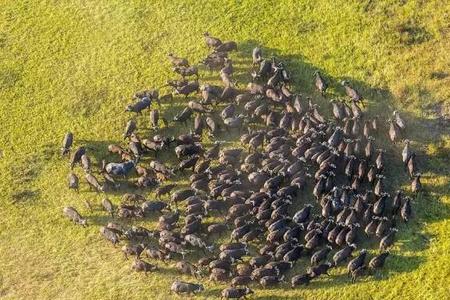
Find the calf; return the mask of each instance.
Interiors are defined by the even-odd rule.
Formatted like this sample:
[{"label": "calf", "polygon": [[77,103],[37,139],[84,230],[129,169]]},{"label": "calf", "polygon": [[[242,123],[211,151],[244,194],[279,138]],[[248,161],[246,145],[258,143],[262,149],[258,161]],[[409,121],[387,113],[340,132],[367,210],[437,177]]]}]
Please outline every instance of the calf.
[{"label": "calf", "polygon": [[85,227],[87,226],[87,222],[78,212],[75,208],[71,207],[65,207],[63,210],[64,215],[75,223],[81,225]]}]

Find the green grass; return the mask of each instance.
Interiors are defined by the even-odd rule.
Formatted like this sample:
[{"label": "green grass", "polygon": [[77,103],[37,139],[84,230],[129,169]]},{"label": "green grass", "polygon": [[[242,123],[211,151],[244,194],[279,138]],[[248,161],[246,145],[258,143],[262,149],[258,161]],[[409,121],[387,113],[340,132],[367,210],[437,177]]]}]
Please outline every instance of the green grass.
[{"label": "green grass", "polygon": [[[105,154],[108,143],[120,141],[123,128],[130,115],[122,112],[133,92],[146,88],[162,86],[166,79],[174,77],[165,56],[169,51],[188,58],[195,63],[208,53],[201,36],[204,31],[238,43],[240,51],[233,55],[239,78],[244,79],[249,70],[249,56],[254,45],[262,45],[267,55],[272,53],[283,58],[294,75],[296,91],[312,95],[311,74],[318,68],[332,81],[332,93],[342,95],[338,80],[350,79],[369,101],[369,114],[381,116],[383,120],[395,109],[399,109],[408,123],[407,135],[418,154],[425,192],[414,200],[414,217],[408,225],[401,225],[397,241],[383,271],[378,276],[362,278],[357,284],[350,284],[343,268],[333,271],[331,278],[321,278],[308,287],[291,290],[286,287],[258,290],[252,298],[369,299],[444,299],[450,297],[450,186],[449,182],[450,132],[449,125],[450,103],[450,4],[440,0],[418,1],[389,0],[383,1],[264,1],[148,1],[5,1],[0,4],[0,213],[0,297],[7,299],[115,299],[168,298],[170,281],[180,277],[168,266],[162,271],[146,277],[132,271],[120,252],[100,237],[97,227],[108,219],[98,206],[102,196],[89,192],[84,184],[79,195],[66,188],[68,163],[57,154],[65,131],[74,131],[76,145],[86,144],[92,147],[90,154],[97,163]],[[400,158],[401,145],[386,146],[390,151],[387,159],[392,167],[388,173],[391,188],[401,186],[408,190],[408,179],[396,161]],[[92,225],[86,229],[73,225],[61,216],[61,208],[69,204],[78,207]],[[197,298],[216,297],[224,286],[206,282],[206,291]],[[138,117],[142,135],[148,134],[148,117]],[[82,203],[88,199],[97,204],[95,212],[90,214]],[[218,79],[217,73],[203,72],[202,78]],[[170,116],[176,109],[166,104],[163,109]],[[313,93],[324,109],[329,109],[324,100]],[[109,197],[117,203],[119,195]],[[180,107],[184,100],[175,101]]]}]

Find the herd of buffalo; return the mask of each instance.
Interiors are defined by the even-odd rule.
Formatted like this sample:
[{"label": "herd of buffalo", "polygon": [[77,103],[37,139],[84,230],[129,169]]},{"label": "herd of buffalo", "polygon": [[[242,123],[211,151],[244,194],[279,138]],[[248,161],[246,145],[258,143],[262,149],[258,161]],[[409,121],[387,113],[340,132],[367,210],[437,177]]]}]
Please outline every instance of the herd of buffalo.
[{"label": "herd of buffalo", "polygon": [[[139,272],[158,272],[157,261],[170,264],[182,274],[190,274],[197,280],[206,277],[213,281],[229,282],[230,286],[222,291],[222,298],[242,298],[254,292],[248,286],[274,286],[284,282],[289,276],[292,288],[308,284],[336,267],[346,264],[352,283],[360,276],[372,274],[382,267],[396,238],[397,223],[409,221],[412,213],[412,196],[422,190],[416,156],[407,140],[402,140],[407,125],[396,110],[385,127],[378,118],[369,118],[364,111],[364,98],[348,81],[341,82],[347,98],[331,101],[333,116],[328,118],[321,114],[317,105],[311,99],[291,91],[291,75],[283,62],[274,57],[266,58],[259,47],[253,49],[251,79],[245,89],[239,89],[233,74],[233,64],[229,54],[238,49],[234,41],[224,42],[206,33],[203,38],[211,53],[200,63],[211,71],[218,69],[222,85],[200,84],[198,67],[190,64],[188,60],[169,53],[168,59],[178,79],[168,80],[166,85],[174,91],[162,96],[157,89],[136,92],[133,103],[126,106],[126,113],[137,114],[150,132],[139,129],[136,115],[129,120],[123,133],[124,143],[108,145],[109,158],[114,157],[114,161],[102,161],[95,171],[86,145],[73,149],[74,134],[66,133],[61,151],[63,156],[70,156],[69,188],[78,190],[80,181],[74,170],[81,165],[86,183],[98,193],[122,193],[121,203],[114,203],[105,197],[101,204],[111,221],[100,228],[100,234],[115,246],[119,244],[126,258],[133,255],[132,269]],[[375,140],[387,136],[392,142],[405,141],[402,157],[405,169],[411,179],[411,191],[399,190],[389,195],[385,187],[386,151],[377,147]],[[202,284],[177,280],[169,288],[175,293],[197,293],[204,289]],[[159,109],[181,95],[185,105],[170,121]],[[323,99],[327,98],[328,80],[316,71],[312,81]],[[77,224],[87,226],[87,221],[73,206],[63,208],[64,215]],[[140,226],[131,226],[133,220],[158,218],[157,228],[153,230]],[[298,275],[290,271],[299,259],[311,265]],[[223,140],[238,134],[241,147],[226,147]],[[162,135],[163,129],[177,127],[182,134],[176,137]],[[380,249],[370,255],[361,245],[376,242]],[[172,183],[184,176],[188,178],[190,186]],[[152,197],[143,194],[152,189]],[[131,176],[135,190],[128,183]]]}]

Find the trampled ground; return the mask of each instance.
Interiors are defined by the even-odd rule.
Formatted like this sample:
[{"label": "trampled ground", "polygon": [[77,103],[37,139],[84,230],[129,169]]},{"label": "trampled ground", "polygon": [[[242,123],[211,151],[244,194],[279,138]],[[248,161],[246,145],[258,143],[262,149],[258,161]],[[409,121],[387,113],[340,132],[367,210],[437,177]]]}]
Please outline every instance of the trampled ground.
[{"label": "trampled ground", "polygon": [[[294,75],[294,90],[312,96],[326,111],[330,105],[312,90],[312,74],[317,68],[332,82],[331,94],[344,95],[337,82],[345,78],[354,83],[369,102],[368,112],[385,120],[394,109],[399,109],[409,125],[406,134],[419,156],[419,166],[422,171],[425,190],[414,202],[414,218],[406,225],[401,225],[397,241],[383,271],[375,276],[364,277],[356,284],[351,284],[341,268],[303,288],[292,290],[285,285],[272,289],[258,289],[252,298],[365,299],[444,299],[450,297],[450,126],[450,4],[439,0],[419,1],[354,1],[186,1],[7,1],[0,2],[0,226],[0,297],[7,299],[132,299],[176,297],[169,295],[169,284],[176,278],[193,279],[176,274],[171,266],[160,265],[164,270],[146,277],[132,271],[120,252],[102,239],[97,228],[109,219],[98,206],[102,196],[88,191],[84,183],[79,194],[67,189],[68,162],[59,156],[60,143],[65,132],[74,131],[76,145],[89,144],[91,157],[97,162],[103,158],[108,144],[120,141],[125,122],[132,116],[122,111],[135,91],[163,85],[166,79],[174,77],[165,55],[171,51],[196,63],[208,53],[201,35],[206,31],[223,39],[238,41],[239,51],[232,55],[237,70],[235,75],[243,81],[248,79],[250,52],[255,45],[261,45],[267,55],[273,54],[284,60]],[[399,163],[402,145],[388,145],[389,187],[410,189],[408,178]],[[92,225],[86,229],[74,225],[62,216],[61,208],[68,204],[78,207]],[[205,281],[206,291],[197,298],[216,297],[224,286]],[[165,103],[163,111],[170,119],[186,100],[176,98],[173,104]],[[148,116],[137,118],[144,135],[149,133]],[[218,80],[217,74],[204,71],[199,81]],[[89,213],[82,203],[85,199],[97,204],[94,213]],[[111,194],[110,199],[117,203],[121,196]]]}]

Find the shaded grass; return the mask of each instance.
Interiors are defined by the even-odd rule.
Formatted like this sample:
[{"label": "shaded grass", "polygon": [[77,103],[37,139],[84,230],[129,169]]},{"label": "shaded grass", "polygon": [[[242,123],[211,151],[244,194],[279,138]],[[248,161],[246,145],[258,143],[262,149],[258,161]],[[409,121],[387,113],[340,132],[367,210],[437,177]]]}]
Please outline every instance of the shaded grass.
[{"label": "shaded grass", "polygon": [[[173,78],[165,55],[170,51],[197,63],[206,53],[201,34],[206,30],[222,38],[238,41],[240,51],[232,56],[239,73],[235,77],[241,82],[248,80],[249,56],[254,45],[262,45],[266,55],[274,54],[283,58],[294,75],[294,90],[313,97],[323,111],[330,111],[327,101],[314,93],[311,78],[313,70],[320,69],[331,82],[330,94],[341,97],[340,79],[350,79],[367,99],[370,115],[380,115],[383,120],[395,109],[400,109],[408,124],[407,136],[419,154],[419,162],[426,191],[414,201],[414,217],[408,225],[401,225],[398,240],[384,270],[374,277],[366,277],[353,286],[349,283],[342,268],[333,271],[331,278],[322,278],[305,288],[291,290],[286,288],[258,290],[254,298],[375,299],[385,298],[448,299],[450,241],[447,236],[450,229],[449,162],[450,144],[448,114],[450,86],[448,58],[450,22],[450,6],[439,1],[285,1],[278,3],[266,1],[206,1],[200,5],[195,1],[83,1],[5,1],[0,12],[0,122],[2,126],[0,168],[0,208],[1,296],[21,299],[74,298],[168,298],[168,285],[174,278],[193,279],[167,271],[145,276],[132,272],[120,252],[100,238],[97,225],[82,230],[61,217],[61,208],[69,204],[77,207],[94,224],[104,224],[107,220],[99,205],[102,196],[88,191],[83,183],[80,193],[66,190],[67,162],[57,155],[65,131],[74,131],[77,145],[86,144],[96,165],[104,158],[108,144],[119,141],[126,122],[132,115],[121,112],[136,90],[162,86],[167,78]],[[390,189],[401,185],[408,190],[407,178],[398,162],[401,146],[384,143],[381,136],[376,139],[388,150]],[[173,104],[164,104],[162,111],[170,119],[188,100],[176,97]],[[224,286],[206,282],[206,292],[198,298],[216,297]],[[142,137],[150,134],[147,116],[137,117]],[[204,71],[200,80],[218,79],[217,73]],[[84,200],[92,201],[96,208],[92,214],[83,205]],[[176,135],[177,130],[163,129],[163,134]],[[121,195],[107,195],[117,204]],[[161,160],[173,157],[162,153]],[[15,198],[20,199],[16,205],[10,204]]]}]

